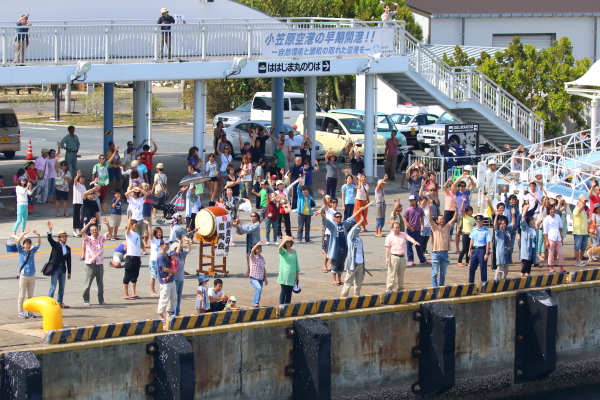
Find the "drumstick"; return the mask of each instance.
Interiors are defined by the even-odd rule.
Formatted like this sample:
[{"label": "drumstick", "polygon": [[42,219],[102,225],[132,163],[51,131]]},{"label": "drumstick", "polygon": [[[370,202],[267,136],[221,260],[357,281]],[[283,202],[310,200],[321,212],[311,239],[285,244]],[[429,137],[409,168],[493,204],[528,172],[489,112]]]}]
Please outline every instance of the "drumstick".
[{"label": "drumstick", "polygon": [[373,276],[365,267],[365,272],[368,274],[372,277]]}]

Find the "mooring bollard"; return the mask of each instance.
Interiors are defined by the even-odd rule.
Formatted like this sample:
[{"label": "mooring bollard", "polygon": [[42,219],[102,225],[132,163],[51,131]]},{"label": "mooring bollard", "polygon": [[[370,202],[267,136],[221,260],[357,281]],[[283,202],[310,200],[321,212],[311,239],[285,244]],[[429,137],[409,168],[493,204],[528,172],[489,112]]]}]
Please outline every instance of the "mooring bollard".
[{"label": "mooring bollard", "polygon": [[4,353],[2,356],[3,365],[2,376],[2,381],[0,391],[0,398],[4,399],[27,400],[33,400],[42,399],[43,392],[41,364],[32,351]]},{"label": "mooring bollard", "polygon": [[26,311],[38,313],[42,315],[43,331],[46,332],[63,328],[62,309],[56,300],[47,296],[41,296],[28,299],[23,303],[23,307]]},{"label": "mooring bollard", "polygon": [[194,396],[195,381],[194,368],[194,352],[190,344],[183,334],[159,335],[155,341],[147,345],[146,352],[154,357],[154,366],[153,370],[154,378],[152,383],[146,385],[146,393],[158,400],[193,400]]}]

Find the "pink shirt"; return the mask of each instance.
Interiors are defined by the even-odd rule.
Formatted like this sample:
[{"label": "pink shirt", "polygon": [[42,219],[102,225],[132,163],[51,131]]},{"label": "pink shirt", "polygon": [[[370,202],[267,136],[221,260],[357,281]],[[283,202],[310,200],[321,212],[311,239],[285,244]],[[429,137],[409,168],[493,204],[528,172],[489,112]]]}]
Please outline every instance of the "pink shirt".
[{"label": "pink shirt", "polygon": [[406,252],[406,238],[407,236],[405,232],[401,232],[397,235],[392,232],[386,237],[385,247],[390,248],[391,255],[404,255]]},{"label": "pink shirt", "polygon": [[85,264],[93,264],[102,265],[104,256],[103,251],[103,245],[107,238],[108,233],[96,237],[85,235],[83,236],[83,240],[86,245],[85,260]]},{"label": "pink shirt", "polygon": [[449,189],[448,188],[445,192],[446,196],[445,205],[445,210],[448,211],[456,211],[455,200],[456,202],[456,193],[451,193],[453,192]]}]

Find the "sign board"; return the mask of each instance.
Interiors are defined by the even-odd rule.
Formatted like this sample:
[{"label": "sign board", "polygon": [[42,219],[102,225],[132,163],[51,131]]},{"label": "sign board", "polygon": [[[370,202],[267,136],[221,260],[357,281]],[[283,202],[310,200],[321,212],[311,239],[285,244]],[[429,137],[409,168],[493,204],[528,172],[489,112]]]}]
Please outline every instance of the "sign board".
[{"label": "sign board", "polygon": [[258,62],[258,73],[289,72],[307,72],[316,71],[329,72],[331,71],[330,67],[331,65],[330,60],[322,60],[324,61],[300,62]]},{"label": "sign board", "polygon": [[173,15],[176,24],[184,24],[185,22],[185,16],[182,14],[175,14]]},{"label": "sign board", "polygon": [[465,134],[470,133],[479,133],[479,124],[450,124],[445,126],[446,134],[461,133]]},{"label": "sign board", "polygon": [[261,32],[261,52],[263,57],[270,58],[311,57],[349,55],[366,56],[377,53],[386,54],[391,54],[395,51],[394,46],[394,28],[365,28],[359,30],[355,28],[347,29],[317,29],[304,31],[286,30],[265,30]]}]

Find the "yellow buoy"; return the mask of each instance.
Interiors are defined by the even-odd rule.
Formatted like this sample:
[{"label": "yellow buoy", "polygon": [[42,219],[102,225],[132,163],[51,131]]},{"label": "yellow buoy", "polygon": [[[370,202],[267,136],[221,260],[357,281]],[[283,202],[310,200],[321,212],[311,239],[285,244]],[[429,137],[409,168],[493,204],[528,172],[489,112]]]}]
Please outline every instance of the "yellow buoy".
[{"label": "yellow buoy", "polygon": [[23,307],[26,311],[38,313],[42,314],[43,331],[47,332],[51,330],[62,329],[63,327],[62,314],[62,310],[58,302],[53,298],[46,296],[41,296],[28,299],[24,302]]}]

